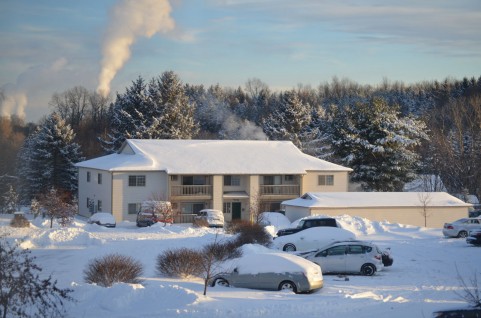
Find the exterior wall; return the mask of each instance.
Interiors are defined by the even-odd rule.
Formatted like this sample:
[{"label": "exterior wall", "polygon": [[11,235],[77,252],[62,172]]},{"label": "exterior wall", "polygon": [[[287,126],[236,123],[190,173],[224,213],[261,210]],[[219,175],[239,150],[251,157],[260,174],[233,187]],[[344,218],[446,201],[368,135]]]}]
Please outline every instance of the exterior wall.
[{"label": "exterior wall", "polygon": [[223,211],[223,176],[221,175],[214,175],[213,178],[212,209]]},{"label": "exterior wall", "polygon": [[[98,200],[102,200],[102,212],[112,212],[112,201],[111,182],[112,176],[111,172],[108,171],[79,167],[78,194],[78,211],[79,215],[88,217],[92,214],[87,204],[87,199],[93,200],[95,207],[94,212],[97,211]],[[102,174],[102,183],[98,185],[98,174]],[[90,172],[90,182],[87,182],[87,172]]]},{"label": "exterior wall", "polygon": [[[384,207],[358,208],[318,208],[296,207],[286,206],[286,216],[292,221],[304,216],[311,215],[323,215],[336,216],[345,214],[353,216],[359,216],[374,221],[387,221],[391,223],[395,223],[425,227],[425,219],[423,213],[423,208],[418,206],[412,207],[394,207],[390,208]],[[468,216],[468,207],[429,207],[426,211],[426,226],[430,228],[442,228],[445,222],[450,222]]]},{"label": "exterior wall", "polygon": [[[134,222],[136,219],[136,214],[128,214],[128,203],[141,203],[146,200],[152,199],[163,200],[169,200],[168,193],[168,176],[165,172],[153,171],[136,171],[134,172],[114,172],[112,179],[113,199],[114,197],[112,212],[117,221],[125,220]],[[133,187],[129,186],[129,175],[145,175],[146,179],[146,185]]]},{"label": "exterior wall", "polygon": [[247,203],[246,201],[246,207],[242,209],[242,219],[245,220],[250,220],[250,214],[251,206],[255,206],[260,204],[259,190],[260,182],[260,176],[258,175],[251,175],[249,178],[248,190],[247,192],[249,195],[249,199]]},{"label": "exterior wall", "polygon": [[[345,171],[340,172],[336,171],[308,171],[306,175],[302,179],[302,184],[301,188],[303,193],[310,192],[347,192],[349,184],[349,172]],[[318,185],[318,175],[334,175],[334,184],[331,186],[324,186]]]}]

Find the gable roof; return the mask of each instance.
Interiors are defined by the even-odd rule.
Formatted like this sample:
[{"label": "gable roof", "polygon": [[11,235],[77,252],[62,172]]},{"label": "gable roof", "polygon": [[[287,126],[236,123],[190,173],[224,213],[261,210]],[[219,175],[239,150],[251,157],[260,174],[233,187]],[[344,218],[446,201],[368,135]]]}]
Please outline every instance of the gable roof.
[{"label": "gable roof", "polygon": [[290,141],[227,140],[176,140],[128,139],[124,144],[119,153],[109,155],[77,163],[76,167],[80,167],[111,171],[165,171],[169,174],[304,174],[308,171],[352,171],[352,169],[328,162],[303,153]]},{"label": "gable roof", "polygon": [[422,206],[424,199],[428,207],[455,206],[469,207],[472,205],[444,192],[329,192],[325,193],[309,192],[302,196],[302,197],[282,202],[282,205],[315,208],[356,208],[379,207],[405,207]]}]

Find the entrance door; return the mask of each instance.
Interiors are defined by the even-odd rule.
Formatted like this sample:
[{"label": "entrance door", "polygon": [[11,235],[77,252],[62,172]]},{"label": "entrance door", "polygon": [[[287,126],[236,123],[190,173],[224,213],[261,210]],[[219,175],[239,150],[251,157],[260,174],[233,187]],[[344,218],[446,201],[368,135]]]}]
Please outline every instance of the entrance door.
[{"label": "entrance door", "polygon": [[240,220],[241,218],[241,203],[239,202],[232,202],[232,220]]}]

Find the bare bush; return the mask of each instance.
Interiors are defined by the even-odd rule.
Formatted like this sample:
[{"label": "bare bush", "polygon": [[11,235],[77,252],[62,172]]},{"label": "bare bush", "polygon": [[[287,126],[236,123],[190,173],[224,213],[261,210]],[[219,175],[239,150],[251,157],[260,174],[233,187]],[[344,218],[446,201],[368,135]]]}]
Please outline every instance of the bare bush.
[{"label": "bare bush", "polygon": [[213,256],[215,260],[219,261],[223,261],[228,259],[239,258],[242,254],[239,248],[240,246],[236,240],[231,241],[218,243],[217,242],[206,245],[203,249],[204,254],[208,254]]},{"label": "bare bush", "polygon": [[10,226],[12,227],[19,228],[29,227],[30,226],[30,222],[27,219],[23,213],[15,213],[14,216],[10,222]]},{"label": "bare bush", "polygon": [[157,257],[156,269],[158,274],[167,276],[172,277],[179,277],[200,276],[202,269],[201,265],[202,259],[202,254],[195,250],[187,248],[182,248],[174,250],[168,250],[164,252]]},{"label": "bare bush", "polygon": [[143,282],[140,277],[143,273],[143,266],[140,262],[135,260],[131,257],[114,253],[93,260],[88,264],[87,268],[84,272],[84,278],[87,283],[94,283],[103,287],[109,287],[116,283],[130,283],[134,284]]},{"label": "bare bush", "polygon": [[481,292],[480,288],[478,284],[478,279],[475,271],[473,275],[468,284],[465,280],[460,274],[457,267],[456,268],[457,274],[457,278],[460,283],[462,288],[462,292],[455,292],[459,297],[465,301],[471,306],[477,308],[481,308]]},{"label": "bare bush", "polygon": [[35,264],[35,257],[30,256],[30,250],[26,249],[24,250],[19,247],[20,242],[11,245],[3,235],[0,240],[0,317],[62,317],[66,314],[63,307],[65,301],[75,301],[69,294],[74,291],[70,289],[60,289],[57,285],[57,281],[53,280],[51,276],[45,279],[41,279],[39,273],[43,270],[39,266]]},{"label": "bare bush", "polygon": [[265,231],[263,227],[256,223],[244,222],[239,222],[229,227],[228,231],[233,234],[238,234],[235,240],[239,247],[245,244],[258,244],[268,246],[271,244],[271,238],[269,234]]}]

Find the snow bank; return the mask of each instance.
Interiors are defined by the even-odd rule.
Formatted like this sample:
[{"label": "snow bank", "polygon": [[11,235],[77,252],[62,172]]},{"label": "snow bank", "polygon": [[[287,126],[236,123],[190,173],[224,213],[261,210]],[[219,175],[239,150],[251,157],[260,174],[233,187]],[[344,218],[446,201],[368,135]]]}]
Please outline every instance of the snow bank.
[{"label": "snow bank", "polygon": [[22,248],[43,248],[64,247],[68,246],[73,247],[79,247],[102,244],[103,241],[94,237],[88,232],[81,228],[69,227],[64,228],[44,230],[35,232],[26,240],[21,244]]}]

